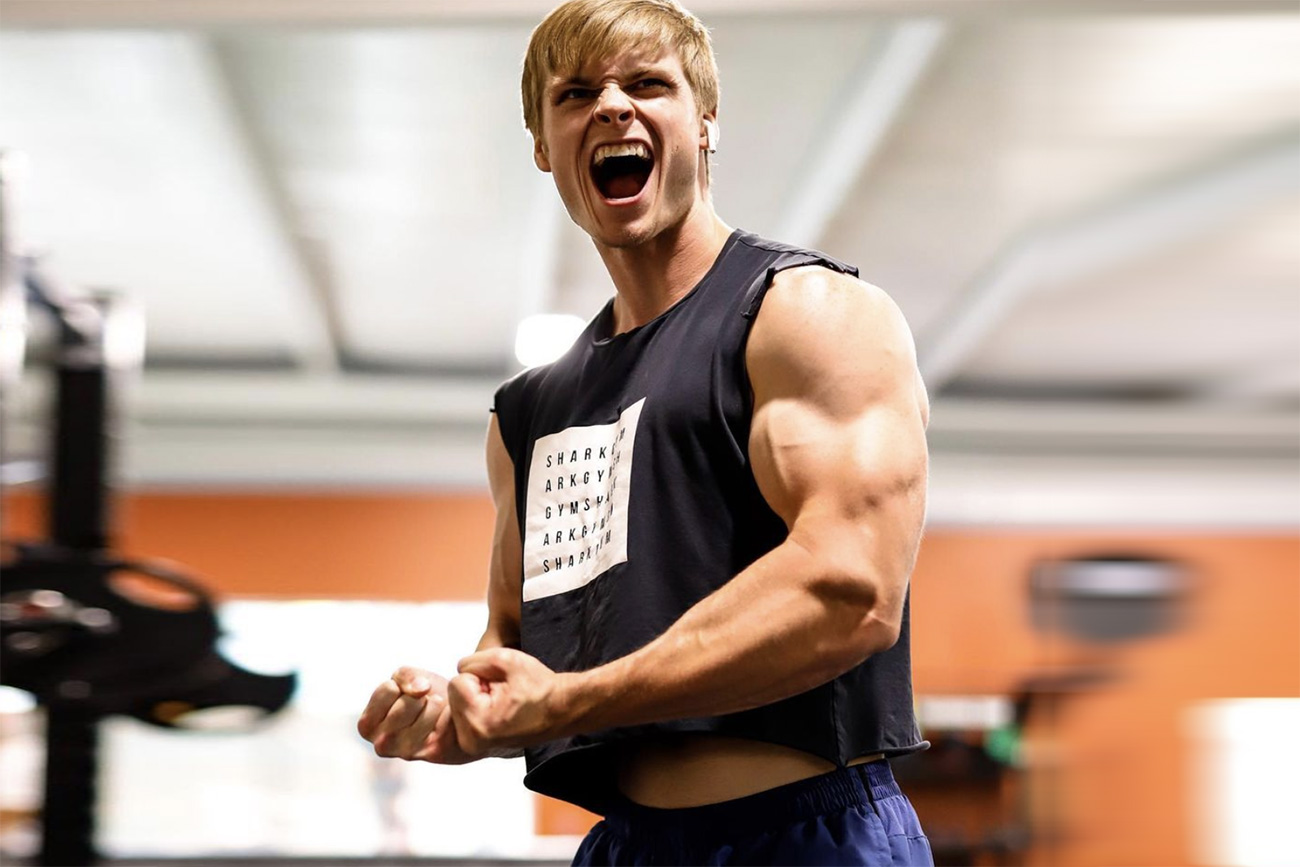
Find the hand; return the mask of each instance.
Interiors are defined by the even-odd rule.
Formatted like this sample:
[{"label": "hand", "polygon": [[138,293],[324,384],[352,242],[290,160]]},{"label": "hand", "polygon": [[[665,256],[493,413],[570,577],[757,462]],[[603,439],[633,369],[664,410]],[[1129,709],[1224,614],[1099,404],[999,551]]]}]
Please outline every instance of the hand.
[{"label": "hand", "polygon": [[444,764],[463,764],[479,758],[460,750],[447,698],[447,680],[431,672],[411,667],[403,667],[394,672],[393,676],[375,689],[357,724],[359,734],[374,745],[376,755]]},{"label": "hand", "polygon": [[559,736],[564,725],[562,678],[534,657],[515,649],[497,648],[474,654],[462,660],[458,667],[460,673],[447,684],[447,696],[456,737],[461,751],[475,755],[498,755],[516,753],[518,748],[533,745]]}]

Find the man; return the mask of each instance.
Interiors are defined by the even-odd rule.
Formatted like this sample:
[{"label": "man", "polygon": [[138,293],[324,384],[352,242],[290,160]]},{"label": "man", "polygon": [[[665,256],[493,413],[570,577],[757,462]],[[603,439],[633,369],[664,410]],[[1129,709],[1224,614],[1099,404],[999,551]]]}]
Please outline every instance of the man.
[{"label": "man", "polygon": [[585,840],[574,863],[930,864],[929,847],[885,759],[923,748],[912,713],[906,594],[924,519],[927,403],[907,325],[891,300],[835,260],[732,230],[713,212],[707,157],[717,143],[717,76],[707,30],[671,0],[572,0],[553,11],[534,32],[525,61],[522,99],[538,168],[551,174],[571,218],[592,237],[617,293],[563,359],[514,377],[498,391],[486,451],[497,514],[484,637],[450,682],[421,669],[402,668],[376,690],[357,727],[381,755],[453,764],[526,749],[529,787],[606,815]]}]

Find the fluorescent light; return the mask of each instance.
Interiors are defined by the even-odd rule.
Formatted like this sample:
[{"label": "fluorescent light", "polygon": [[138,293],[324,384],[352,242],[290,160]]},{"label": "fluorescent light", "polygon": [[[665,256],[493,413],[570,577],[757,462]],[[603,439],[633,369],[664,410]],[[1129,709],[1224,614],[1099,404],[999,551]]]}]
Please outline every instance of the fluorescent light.
[{"label": "fluorescent light", "polygon": [[30,712],[36,709],[37,705],[33,696],[28,692],[5,686],[0,686],[0,714],[18,714]]},{"label": "fluorescent light", "polygon": [[553,361],[565,353],[587,324],[580,317],[564,314],[540,314],[527,317],[518,326],[515,344],[516,358],[526,367],[533,367]]}]

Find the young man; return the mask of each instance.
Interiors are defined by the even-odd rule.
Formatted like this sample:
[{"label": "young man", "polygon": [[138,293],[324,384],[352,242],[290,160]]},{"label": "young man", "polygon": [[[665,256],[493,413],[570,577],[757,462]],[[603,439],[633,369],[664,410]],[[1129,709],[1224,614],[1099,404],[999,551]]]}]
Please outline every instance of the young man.
[{"label": "young man", "polygon": [[551,173],[571,218],[591,236],[615,283],[616,295],[560,361],[520,374],[498,390],[487,445],[490,485],[497,509],[486,634],[450,682],[422,669],[402,668],[376,690],[357,725],[380,755],[453,764],[526,750],[529,787],[606,815],[581,846],[575,863],[930,864],[929,847],[885,759],[925,747],[913,719],[908,638],[908,581],[922,530],[927,474],[927,402],[906,323],[892,301],[835,260],[731,230],[712,210],[707,157],[717,143],[718,78],[706,30],[671,0],[573,0],[553,11],[534,33],[526,56],[522,99],[539,169]]}]

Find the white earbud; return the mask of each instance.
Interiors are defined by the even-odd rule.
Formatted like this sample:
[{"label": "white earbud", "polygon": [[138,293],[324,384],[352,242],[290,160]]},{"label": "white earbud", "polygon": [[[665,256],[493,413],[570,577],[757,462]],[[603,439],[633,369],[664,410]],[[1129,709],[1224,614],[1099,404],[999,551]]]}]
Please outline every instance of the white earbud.
[{"label": "white earbud", "polygon": [[705,118],[704,122],[706,134],[706,145],[708,153],[716,153],[720,137],[719,129],[715,121]]}]

